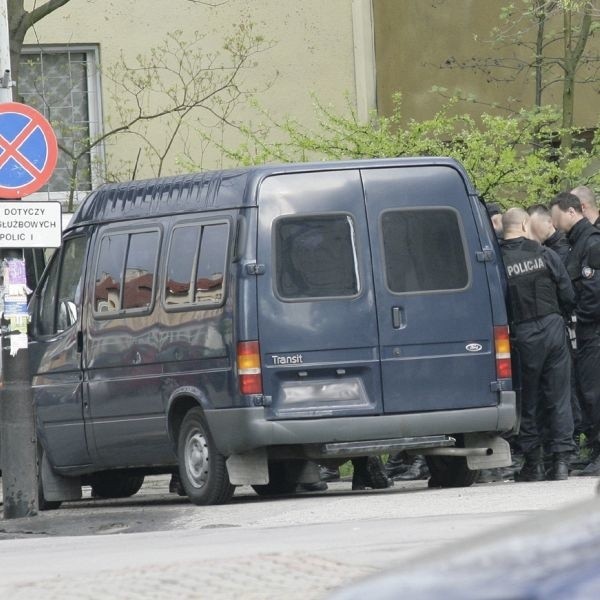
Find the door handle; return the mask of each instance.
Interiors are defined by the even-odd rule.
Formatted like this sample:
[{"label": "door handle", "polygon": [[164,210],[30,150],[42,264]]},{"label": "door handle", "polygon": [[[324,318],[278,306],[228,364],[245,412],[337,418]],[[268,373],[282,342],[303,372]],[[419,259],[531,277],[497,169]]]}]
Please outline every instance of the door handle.
[{"label": "door handle", "polygon": [[403,308],[396,306],[392,307],[392,323],[394,329],[402,329],[406,327],[406,321],[405,312]]}]

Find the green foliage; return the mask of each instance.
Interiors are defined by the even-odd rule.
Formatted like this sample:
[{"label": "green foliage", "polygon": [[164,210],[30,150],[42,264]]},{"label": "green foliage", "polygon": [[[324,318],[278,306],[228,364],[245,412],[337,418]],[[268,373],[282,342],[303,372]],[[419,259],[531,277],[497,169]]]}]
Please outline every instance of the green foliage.
[{"label": "green foliage", "polygon": [[[278,123],[263,112],[264,123],[255,128],[247,127],[242,130],[247,140],[236,150],[222,149],[235,162],[246,165],[268,162],[293,162],[311,160],[417,156],[449,156],[457,159],[465,166],[480,193],[488,200],[496,201],[506,207],[546,201],[561,189],[566,189],[574,183],[599,184],[598,174],[587,178],[585,174],[599,156],[597,139],[591,152],[577,148],[564,155],[555,146],[562,133],[559,113],[550,107],[504,116],[484,114],[479,122],[468,114],[455,114],[456,101],[452,100],[430,119],[419,121],[412,119],[405,123],[401,113],[401,96],[396,94],[393,114],[389,117],[373,117],[369,123],[362,123],[349,103],[345,114],[340,114],[332,108],[315,101],[318,128],[309,131],[300,123],[290,118]],[[573,130],[574,140],[579,132]]]}]

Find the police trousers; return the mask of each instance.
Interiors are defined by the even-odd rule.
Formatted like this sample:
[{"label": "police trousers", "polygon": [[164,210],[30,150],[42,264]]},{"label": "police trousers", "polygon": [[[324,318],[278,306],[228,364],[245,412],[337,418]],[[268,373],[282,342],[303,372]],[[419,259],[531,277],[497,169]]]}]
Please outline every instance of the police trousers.
[{"label": "police trousers", "polygon": [[578,322],[576,327],[577,345],[576,359],[575,363],[578,393],[581,406],[584,413],[584,419],[589,429],[586,433],[590,436],[591,441],[600,441],[600,323],[587,324]]},{"label": "police trousers", "polygon": [[542,422],[548,427],[546,443],[552,453],[569,452],[574,449],[573,434],[574,427],[571,403],[571,359],[563,319],[559,314],[553,314],[518,324],[513,327],[513,339],[520,356],[522,387],[521,426],[518,440],[525,454],[541,446]]}]

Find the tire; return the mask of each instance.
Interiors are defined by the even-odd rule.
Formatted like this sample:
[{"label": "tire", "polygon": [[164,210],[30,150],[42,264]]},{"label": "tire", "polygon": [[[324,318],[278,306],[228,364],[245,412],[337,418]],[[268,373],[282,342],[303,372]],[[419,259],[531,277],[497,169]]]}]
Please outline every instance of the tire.
[{"label": "tire", "polygon": [[456,487],[469,487],[476,481],[479,471],[475,470],[470,470],[467,465],[466,457],[458,456],[426,456],[426,460],[431,476],[429,483],[429,487],[455,488]]},{"label": "tire", "polygon": [[123,498],[130,497],[137,493],[143,485],[144,479],[144,475],[133,475],[126,472],[109,471],[92,474],[89,479],[92,490],[92,497],[106,499]]},{"label": "tire", "polygon": [[233,495],[235,488],[229,481],[225,457],[219,453],[215,445],[200,408],[196,406],[187,412],[182,422],[178,436],[177,452],[179,467],[179,475],[181,484],[185,493],[193,504],[201,505],[227,504]]},{"label": "tire", "polygon": [[268,466],[269,476],[269,484],[253,485],[252,487],[259,496],[265,497],[290,494],[296,491],[297,485],[297,480],[292,471],[285,462],[270,462]]}]

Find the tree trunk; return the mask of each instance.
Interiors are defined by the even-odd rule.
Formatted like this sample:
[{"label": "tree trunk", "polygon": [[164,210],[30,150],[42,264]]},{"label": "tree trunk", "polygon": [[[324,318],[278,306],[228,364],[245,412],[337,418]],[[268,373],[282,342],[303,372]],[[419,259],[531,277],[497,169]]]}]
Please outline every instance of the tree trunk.
[{"label": "tree trunk", "polygon": [[48,0],[42,4],[36,3],[36,7],[29,12],[24,9],[24,0],[7,0],[7,8],[9,25],[10,47],[12,79],[16,82],[16,86],[13,90],[13,98],[18,101],[18,85],[19,65],[22,48],[26,34],[30,27],[49,14],[69,2],[69,0]]},{"label": "tree trunk", "polygon": [[546,16],[545,0],[536,0],[535,13],[537,24],[536,49],[536,54],[534,67],[535,73],[535,97],[534,101],[535,107],[539,109],[542,105],[543,68],[544,57],[543,52]]},{"label": "tree trunk", "polygon": [[564,9],[563,16],[564,50],[564,72],[562,102],[562,126],[564,130],[561,139],[561,150],[568,155],[572,147],[572,129],[574,122],[575,83],[577,70],[583,53],[590,35],[590,30],[592,19],[590,6],[588,3],[584,9],[579,32],[574,41],[572,19],[573,11],[569,9]]}]

